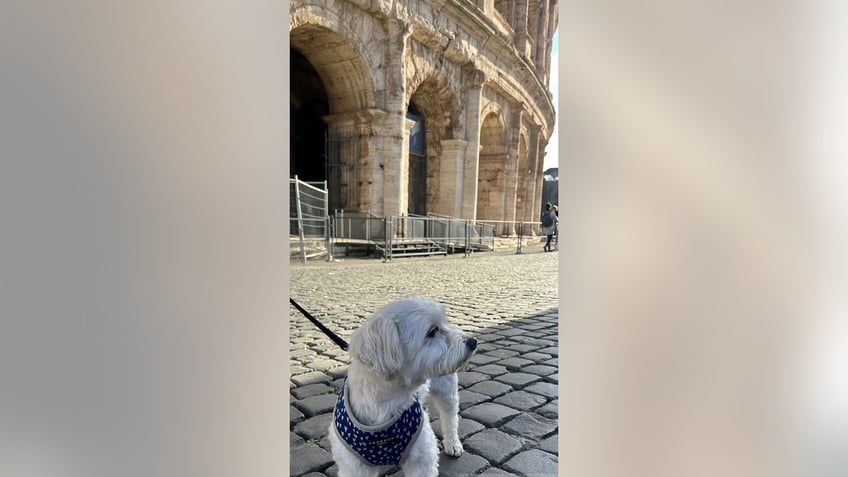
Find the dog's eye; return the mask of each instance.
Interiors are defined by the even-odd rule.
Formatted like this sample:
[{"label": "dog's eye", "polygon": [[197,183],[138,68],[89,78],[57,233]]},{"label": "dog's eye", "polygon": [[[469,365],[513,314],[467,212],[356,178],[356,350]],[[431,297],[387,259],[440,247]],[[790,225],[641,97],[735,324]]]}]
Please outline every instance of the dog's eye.
[{"label": "dog's eye", "polygon": [[429,338],[433,338],[439,330],[439,328],[437,327],[432,327],[427,334],[428,339]]}]

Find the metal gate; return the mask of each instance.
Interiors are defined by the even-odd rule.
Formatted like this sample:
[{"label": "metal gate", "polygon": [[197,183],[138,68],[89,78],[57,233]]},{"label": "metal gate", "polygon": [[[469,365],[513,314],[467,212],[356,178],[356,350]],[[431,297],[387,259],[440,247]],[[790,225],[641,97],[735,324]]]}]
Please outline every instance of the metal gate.
[{"label": "metal gate", "polygon": [[360,191],[361,187],[360,172],[360,133],[356,127],[346,127],[336,128],[330,127],[325,134],[325,167],[329,197],[329,210],[357,210],[360,203]]},{"label": "metal gate", "polygon": [[[299,251],[302,260],[305,264],[308,258],[318,256],[326,256],[328,260],[332,260],[331,233],[327,207],[328,195],[325,183],[311,183],[300,181],[296,176],[290,180],[290,235],[298,237]],[[307,240],[311,243],[323,243],[323,250],[312,250],[307,253],[306,246]]]}]

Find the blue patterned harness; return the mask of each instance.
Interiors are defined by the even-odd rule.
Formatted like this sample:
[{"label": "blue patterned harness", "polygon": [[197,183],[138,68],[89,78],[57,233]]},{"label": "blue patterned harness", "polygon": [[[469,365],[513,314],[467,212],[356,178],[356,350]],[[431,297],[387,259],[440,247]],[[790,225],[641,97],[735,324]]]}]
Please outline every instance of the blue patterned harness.
[{"label": "blue patterned harness", "polygon": [[339,394],[334,413],[334,426],[337,434],[350,450],[359,456],[367,463],[373,465],[399,465],[401,461],[406,455],[421,428],[422,409],[418,398],[398,417],[381,426],[367,426],[359,422],[348,410],[350,407],[345,392],[345,384]]}]

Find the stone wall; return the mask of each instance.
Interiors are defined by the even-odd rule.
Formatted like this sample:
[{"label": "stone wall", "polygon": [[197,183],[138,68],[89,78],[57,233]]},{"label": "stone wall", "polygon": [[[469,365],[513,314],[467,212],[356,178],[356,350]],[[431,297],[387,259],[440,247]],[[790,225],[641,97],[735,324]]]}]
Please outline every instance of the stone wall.
[{"label": "stone wall", "polygon": [[[556,0],[477,0],[430,0],[389,2],[381,0],[292,0],[290,10],[290,46],[311,65],[310,72],[293,72],[292,78],[322,85],[324,89],[292,87],[292,118],[303,118],[307,103],[316,111],[326,110],[327,114],[313,119],[315,124],[324,124],[330,134],[355,136],[319,158],[320,145],[311,148],[309,157],[296,157],[298,167],[311,162],[316,170],[332,178],[330,193],[345,210],[368,211],[382,215],[406,214],[411,209],[470,219],[499,220],[537,220],[540,204],[543,154],[555,119],[548,86],[551,36],[556,25]],[[425,164],[415,163],[410,177],[409,133],[412,123],[405,117],[408,111],[425,118]],[[420,169],[426,172],[426,194],[410,195],[410,181],[421,180]],[[410,205],[409,200],[426,201]]]}]

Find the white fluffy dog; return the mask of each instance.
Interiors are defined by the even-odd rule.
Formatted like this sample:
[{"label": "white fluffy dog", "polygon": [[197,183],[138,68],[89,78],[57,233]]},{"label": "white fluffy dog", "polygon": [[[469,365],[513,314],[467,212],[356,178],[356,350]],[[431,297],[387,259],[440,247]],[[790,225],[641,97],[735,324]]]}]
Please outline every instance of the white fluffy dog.
[{"label": "white fluffy dog", "polygon": [[340,393],[329,432],[333,456],[339,468],[339,477],[376,476],[381,465],[400,465],[407,477],[438,476],[438,446],[426,411],[419,403],[430,394],[440,414],[444,450],[448,455],[459,456],[464,451],[457,432],[459,403],[456,371],[466,364],[476,349],[477,341],[447,323],[443,305],[416,297],[388,304],[370,316],[352,336],[349,349],[351,360],[346,382]]}]

